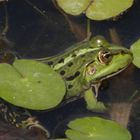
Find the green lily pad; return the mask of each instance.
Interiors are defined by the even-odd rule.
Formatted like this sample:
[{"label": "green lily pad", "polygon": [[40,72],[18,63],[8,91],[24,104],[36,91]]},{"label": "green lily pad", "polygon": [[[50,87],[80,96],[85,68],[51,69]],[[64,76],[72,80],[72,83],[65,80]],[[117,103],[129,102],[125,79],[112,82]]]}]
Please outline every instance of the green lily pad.
[{"label": "green lily pad", "polygon": [[85,13],[87,17],[93,20],[103,20],[117,16],[132,6],[134,0],[56,0],[58,4],[59,7],[64,11],[69,14],[74,15],[78,15],[84,13]]},{"label": "green lily pad", "polygon": [[14,66],[5,63],[1,64],[0,65],[0,97],[7,101],[8,102],[17,106],[35,110],[41,110],[53,108],[59,104],[63,98],[65,93],[65,84],[63,80],[61,79],[60,75],[53,70],[47,65],[33,60],[28,60],[22,59],[24,60],[16,60],[13,65]]},{"label": "green lily pad", "polygon": [[133,63],[136,67],[140,68],[140,39],[139,39],[133,44],[132,45],[130,49],[133,54],[133,59],[134,57],[133,62]]},{"label": "green lily pad", "polygon": [[68,125],[70,129],[69,128],[66,132],[67,137],[71,140],[131,140],[131,136],[128,130],[124,128],[115,122],[110,120],[102,119],[104,118],[94,117],[86,117],[84,118],[77,119],[75,120],[70,122]]},{"label": "green lily pad", "polygon": [[102,20],[114,17],[120,14],[124,11],[128,9],[128,8],[132,6],[133,2],[133,0],[94,0],[88,8],[86,12],[86,16],[91,19],[96,20]]},{"label": "green lily pad", "polygon": [[82,13],[84,11],[85,11],[89,4],[91,0],[56,0],[59,6],[67,13],[73,15],[78,15]]}]

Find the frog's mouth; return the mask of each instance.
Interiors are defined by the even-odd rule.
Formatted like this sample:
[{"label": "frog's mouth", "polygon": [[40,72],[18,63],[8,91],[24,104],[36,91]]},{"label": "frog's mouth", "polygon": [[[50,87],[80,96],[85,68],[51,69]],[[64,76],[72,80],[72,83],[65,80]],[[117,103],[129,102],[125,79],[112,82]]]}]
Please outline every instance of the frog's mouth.
[{"label": "frog's mouth", "polygon": [[102,70],[98,72],[98,69],[94,76],[92,78],[94,79],[92,80],[91,81],[92,84],[98,83],[104,80],[114,76],[118,74],[124,70],[129,66],[133,59],[132,55],[128,54],[121,54],[114,56],[114,58],[112,60],[112,62],[106,66],[102,67]]},{"label": "frog's mouth", "polygon": [[112,77],[120,73],[126,69],[129,65],[128,63],[128,65],[120,69],[116,72],[114,72],[106,76],[102,77],[100,81],[102,81]]}]

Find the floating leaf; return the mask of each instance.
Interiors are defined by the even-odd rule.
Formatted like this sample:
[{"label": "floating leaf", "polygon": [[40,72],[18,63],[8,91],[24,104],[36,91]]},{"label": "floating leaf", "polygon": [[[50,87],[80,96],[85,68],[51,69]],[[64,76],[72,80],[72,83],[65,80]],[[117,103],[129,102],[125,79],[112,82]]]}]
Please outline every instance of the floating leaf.
[{"label": "floating leaf", "polygon": [[133,44],[132,45],[130,49],[133,54],[134,59],[133,60],[133,64],[139,68],[140,68],[140,39],[139,39]]},{"label": "floating leaf", "polygon": [[0,65],[0,94],[1,98],[2,98],[8,102],[17,106],[23,107],[25,108],[37,110],[41,110],[48,109],[54,107],[60,103],[65,93],[65,85],[59,74],[58,74],[54,71],[47,65],[33,60],[16,60],[13,65],[14,66],[5,63],[1,64]]},{"label": "floating leaf", "polygon": [[127,9],[132,6],[133,2],[133,0],[94,0],[88,8],[86,12],[86,16],[91,19],[96,20],[102,20],[114,17],[120,14]]},{"label": "floating leaf", "polygon": [[57,0],[58,5],[67,13],[73,15],[79,15],[80,14],[84,11],[85,11],[89,4],[91,0]]},{"label": "floating leaf", "polygon": [[98,117],[87,117],[78,119],[75,120],[70,122],[68,125],[70,129],[69,128],[66,132],[67,137],[71,140],[131,140],[131,136],[128,130],[124,128],[115,122],[110,120],[103,119]]},{"label": "floating leaf", "polygon": [[132,6],[134,0],[56,0],[59,6],[60,7],[67,13],[73,15],[78,15],[82,13],[85,13],[87,17],[93,20],[102,20],[114,17],[120,14],[126,10],[130,7]]}]

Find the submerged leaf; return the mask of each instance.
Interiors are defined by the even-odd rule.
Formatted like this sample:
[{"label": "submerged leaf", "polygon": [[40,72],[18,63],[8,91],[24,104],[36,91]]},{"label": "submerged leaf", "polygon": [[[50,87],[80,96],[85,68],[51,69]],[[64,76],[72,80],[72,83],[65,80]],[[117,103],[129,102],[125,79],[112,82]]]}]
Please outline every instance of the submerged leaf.
[{"label": "submerged leaf", "polygon": [[133,54],[134,59],[133,60],[133,64],[139,68],[140,68],[140,39],[139,39],[133,44],[132,45],[130,49]]},{"label": "submerged leaf", "polygon": [[97,117],[87,117],[78,119],[75,120],[70,122],[68,125],[70,129],[69,128],[66,132],[67,137],[71,140],[131,140],[131,136],[128,130],[124,128],[118,124],[113,121],[104,119]]},{"label": "submerged leaf", "polygon": [[0,65],[0,97],[14,105],[30,109],[38,110],[42,110],[47,109],[54,107],[60,103],[65,93],[65,84],[59,74],[58,74],[45,64],[32,60],[26,60],[22,59],[24,60],[16,60],[13,65],[14,66],[5,63],[1,64]]}]

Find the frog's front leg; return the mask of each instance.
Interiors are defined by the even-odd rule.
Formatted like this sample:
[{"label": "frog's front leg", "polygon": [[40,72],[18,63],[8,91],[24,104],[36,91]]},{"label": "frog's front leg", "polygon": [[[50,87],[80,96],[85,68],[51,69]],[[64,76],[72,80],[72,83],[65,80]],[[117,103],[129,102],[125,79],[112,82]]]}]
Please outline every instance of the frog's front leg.
[{"label": "frog's front leg", "polygon": [[106,110],[106,108],[103,103],[97,100],[96,95],[95,95],[93,90],[92,89],[91,87],[90,89],[86,90],[84,94],[84,98],[86,102],[87,106],[87,109],[91,111],[102,112]]},{"label": "frog's front leg", "polygon": [[15,125],[17,127],[23,128],[31,130],[35,130],[45,135],[47,136],[45,137],[49,137],[49,133],[46,128],[43,127],[37,118],[33,117],[28,110],[14,106],[8,103],[1,99],[0,100],[0,115],[3,120],[9,124]]}]

